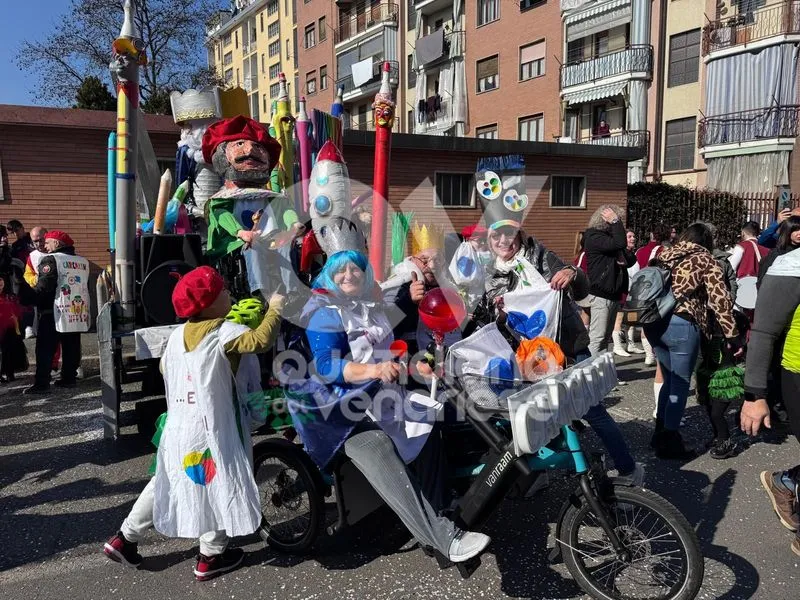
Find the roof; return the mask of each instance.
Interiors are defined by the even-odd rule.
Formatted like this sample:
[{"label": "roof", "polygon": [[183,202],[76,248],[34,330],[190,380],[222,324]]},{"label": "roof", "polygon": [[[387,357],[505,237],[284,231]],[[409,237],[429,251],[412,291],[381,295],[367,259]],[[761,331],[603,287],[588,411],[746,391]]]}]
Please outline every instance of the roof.
[{"label": "roof", "polygon": [[[0,125],[14,124],[18,125],[89,129],[111,130],[116,129],[117,112],[66,108],[11,105],[0,104]],[[149,133],[167,133],[175,135],[180,131],[171,116],[145,114],[145,126]]]},{"label": "roof", "polygon": [[[544,155],[574,158],[587,158],[621,160],[629,162],[641,159],[646,155],[646,148],[627,147],[604,145],[546,142],[534,142],[513,140],[483,139],[467,137],[441,136],[393,133],[391,140],[392,149],[431,150],[462,152],[486,155],[505,154]],[[344,130],[344,145],[368,146],[375,147],[375,131]]]}]

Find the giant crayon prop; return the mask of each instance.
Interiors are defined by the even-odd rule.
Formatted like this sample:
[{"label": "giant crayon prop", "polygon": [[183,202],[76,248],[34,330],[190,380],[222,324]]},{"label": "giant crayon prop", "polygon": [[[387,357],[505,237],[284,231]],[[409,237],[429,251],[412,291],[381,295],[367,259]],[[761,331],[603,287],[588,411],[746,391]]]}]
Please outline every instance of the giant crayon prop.
[{"label": "giant crayon prop", "polygon": [[370,262],[376,279],[383,281],[385,262],[389,173],[389,167],[392,129],[394,121],[395,104],[393,100],[390,84],[390,65],[387,61],[383,65],[381,88],[375,97],[373,105],[374,112],[376,145],[375,146],[371,236],[369,252]]},{"label": "giant crayon prop", "polygon": [[301,176],[302,206],[303,213],[307,213],[309,208],[309,197],[308,188],[312,164],[311,141],[309,135],[310,120],[306,111],[306,105],[305,98],[301,97],[299,103],[299,110],[296,122],[296,133],[298,141],[300,170]]}]

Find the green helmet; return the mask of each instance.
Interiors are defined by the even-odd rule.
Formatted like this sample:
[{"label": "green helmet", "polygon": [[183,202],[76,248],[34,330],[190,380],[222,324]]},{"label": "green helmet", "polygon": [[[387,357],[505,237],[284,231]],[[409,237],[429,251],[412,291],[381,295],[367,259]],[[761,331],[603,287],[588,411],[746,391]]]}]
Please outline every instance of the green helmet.
[{"label": "green helmet", "polygon": [[227,320],[250,327],[251,329],[255,329],[262,322],[264,315],[264,307],[262,302],[256,298],[246,298],[233,305],[230,312],[226,317]]}]

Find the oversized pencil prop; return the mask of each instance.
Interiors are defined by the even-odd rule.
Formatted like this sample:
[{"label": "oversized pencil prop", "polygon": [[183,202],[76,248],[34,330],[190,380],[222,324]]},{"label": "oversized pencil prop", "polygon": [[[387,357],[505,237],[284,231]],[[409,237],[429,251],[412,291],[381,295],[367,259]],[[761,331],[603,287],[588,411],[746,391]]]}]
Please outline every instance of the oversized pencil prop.
[{"label": "oversized pencil prop", "polygon": [[290,104],[285,74],[279,73],[279,92],[276,104],[276,110],[273,116],[272,123],[278,137],[277,138],[281,145],[281,150],[279,162],[281,169],[280,174],[282,178],[280,182],[283,191],[292,187],[294,183],[294,157],[293,134],[295,120],[290,111]]},{"label": "oversized pencil prop", "polygon": [[344,85],[339,85],[341,86],[337,86],[335,99],[331,106],[331,113],[334,117],[341,118],[343,114],[344,110],[343,103],[343,97]]},{"label": "oversized pencil prop", "polygon": [[116,210],[116,150],[117,140],[116,131],[109,132],[107,148],[107,203],[109,235],[109,262],[111,273],[111,279],[114,280],[115,264]]},{"label": "oversized pencil prop", "polygon": [[165,232],[165,226],[167,207],[170,200],[170,193],[172,181],[171,171],[167,168],[161,176],[157,202],[155,211],[154,226],[154,234],[158,235]]},{"label": "oversized pencil prop", "polygon": [[310,121],[306,109],[305,97],[301,97],[299,103],[299,111],[296,120],[296,135],[298,140],[301,181],[302,205],[303,213],[307,213],[309,208],[309,196],[308,192],[309,180],[312,166],[311,145],[309,134]]},{"label": "oversized pencil prop", "polygon": [[376,279],[382,281],[384,277],[384,262],[386,241],[389,168],[392,129],[394,121],[395,104],[393,100],[389,79],[390,75],[390,63],[385,61],[383,65],[381,86],[376,96],[373,104],[375,124],[375,146],[371,236],[369,252],[371,265]]},{"label": "oversized pencil prop", "polygon": [[116,181],[115,256],[115,272],[122,316],[121,328],[129,330],[133,328],[135,315],[135,271],[136,201],[136,180],[137,136],[139,97],[139,68],[147,62],[143,42],[135,24],[136,13],[135,0],[126,0],[124,6],[124,20],[119,37],[113,42],[111,70],[116,78],[117,103],[116,156],[115,177]]}]

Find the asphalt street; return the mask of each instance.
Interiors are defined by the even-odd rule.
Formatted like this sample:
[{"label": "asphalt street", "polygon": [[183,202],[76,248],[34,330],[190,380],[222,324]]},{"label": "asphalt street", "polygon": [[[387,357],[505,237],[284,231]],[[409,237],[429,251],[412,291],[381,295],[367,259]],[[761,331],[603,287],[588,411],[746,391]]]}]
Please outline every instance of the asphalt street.
[{"label": "asphalt street", "polygon": [[[563,565],[549,565],[545,557],[553,542],[554,517],[574,482],[554,477],[549,488],[531,500],[507,500],[485,529],[494,538],[476,574],[464,581],[455,569],[442,570],[418,549],[403,550],[409,536],[391,514],[378,512],[356,529],[319,542],[312,556],[301,558],[280,555],[265,547],[257,537],[234,540],[248,551],[244,568],[207,583],[196,582],[192,574],[197,547],[192,540],[167,540],[153,531],[139,547],[146,560],[138,571],[109,562],[101,552],[103,542],[115,533],[146,481],[153,450],[147,439],[135,432],[133,402],[123,403],[123,435],[115,444],[102,439],[99,382],[94,364],[87,360],[86,377],[77,388],[48,396],[24,397],[20,391],[32,382],[30,375],[0,389],[0,541],[0,599],[70,599],[273,598],[286,599],[488,599],[511,598],[560,599],[585,598]],[[646,485],[664,496],[681,509],[698,532],[707,567],[700,598],[730,600],[753,598],[776,600],[798,599],[798,558],[789,549],[793,534],[780,526],[760,485],[759,471],[795,465],[800,457],[797,442],[776,430],[762,437],[737,458],[716,462],[706,454],[684,465],[656,460],[649,449],[652,403],[652,370],[630,359],[620,365],[621,378],[628,382],[605,401],[647,470]],[[684,437],[701,447],[711,435],[702,409],[690,400]],[[590,447],[598,444],[590,430],[583,436]]]}]

